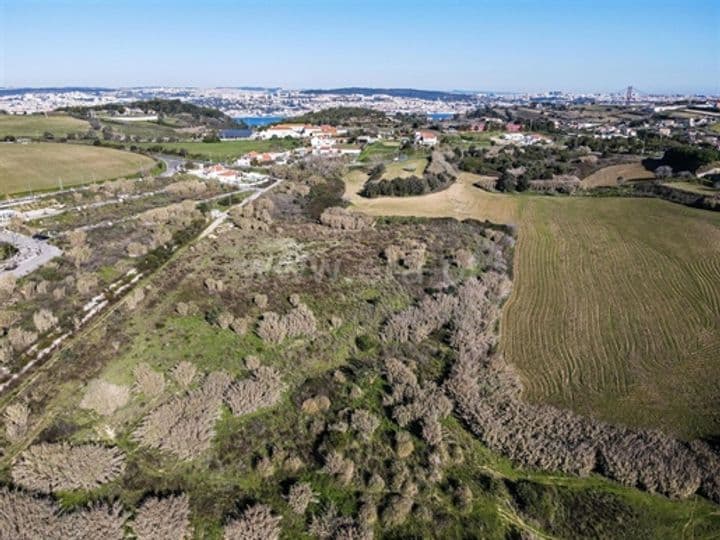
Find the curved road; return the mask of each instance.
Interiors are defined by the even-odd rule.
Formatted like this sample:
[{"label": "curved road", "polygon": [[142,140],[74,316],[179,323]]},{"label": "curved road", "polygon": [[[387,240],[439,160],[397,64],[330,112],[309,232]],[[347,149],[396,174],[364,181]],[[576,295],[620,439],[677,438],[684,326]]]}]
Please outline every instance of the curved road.
[{"label": "curved road", "polygon": [[62,253],[60,249],[46,241],[36,239],[32,237],[1,229],[0,230],[0,241],[14,245],[19,250],[16,254],[8,260],[0,262],[0,276],[9,273],[19,278],[31,273]]}]

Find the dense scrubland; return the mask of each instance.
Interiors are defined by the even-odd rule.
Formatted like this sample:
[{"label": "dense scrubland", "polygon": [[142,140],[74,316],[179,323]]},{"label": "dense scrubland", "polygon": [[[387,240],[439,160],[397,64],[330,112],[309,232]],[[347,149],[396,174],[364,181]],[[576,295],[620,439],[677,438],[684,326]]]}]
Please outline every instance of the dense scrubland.
[{"label": "dense scrubland", "polygon": [[[231,209],[230,220],[213,234],[182,249],[58,353],[55,359],[2,399],[4,421],[0,517],[15,537],[62,537],[65,530],[82,531],[88,536],[155,538],[357,538],[456,537],[515,538],[541,536],[570,538],[673,537],[683,532],[707,539],[717,530],[717,455],[702,443],[688,444],[660,433],[616,427],[549,406],[530,404],[522,395],[526,377],[503,354],[499,332],[503,306],[522,270],[512,268],[513,253],[518,250],[514,228],[472,220],[370,217],[349,211],[342,202],[344,165],[313,161],[276,171],[289,179],[272,193],[244,207]],[[193,215],[153,212],[152,217],[186,216],[175,225],[180,229],[193,221]],[[80,247],[89,240],[73,237],[68,241]]]},{"label": "dense scrubland", "polygon": [[685,438],[717,436],[718,426],[714,410],[715,390],[718,325],[718,266],[714,240],[720,233],[718,214],[656,200],[629,198],[546,197],[489,193],[474,186],[478,177],[465,175],[444,191],[419,197],[366,199],[356,195],[366,178],[359,170],[348,174],[346,197],[360,210],[377,215],[393,214],[484,219],[516,226],[519,241],[514,253],[515,285],[503,318],[502,347],[510,363],[520,368],[529,399],[549,402],[613,422],[663,429]]}]

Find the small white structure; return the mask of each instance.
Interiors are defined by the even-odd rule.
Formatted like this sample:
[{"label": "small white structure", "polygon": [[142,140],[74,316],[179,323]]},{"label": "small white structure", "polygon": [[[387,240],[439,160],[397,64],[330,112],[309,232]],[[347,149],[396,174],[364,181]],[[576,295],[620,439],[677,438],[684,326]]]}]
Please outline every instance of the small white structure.
[{"label": "small white structure", "polygon": [[415,132],[415,144],[419,144],[427,146],[432,146],[436,145],[439,141],[438,136],[434,133],[430,131],[424,130]]},{"label": "small white structure", "polygon": [[294,138],[300,138],[308,136],[304,132],[305,126],[302,124],[278,124],[260,132],[259,131],[258,137],[262,139],[281,138],[289,137]]}]

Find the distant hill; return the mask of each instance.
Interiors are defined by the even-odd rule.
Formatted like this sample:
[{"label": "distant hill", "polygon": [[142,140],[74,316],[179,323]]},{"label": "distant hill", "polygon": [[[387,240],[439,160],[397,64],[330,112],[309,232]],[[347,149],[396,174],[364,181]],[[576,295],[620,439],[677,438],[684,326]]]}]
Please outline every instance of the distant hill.
[{"label": "distant hill", "polygon": [[121,103],[113,103],[87,107],[67,107],[58,109],[83,118],[89,118],[91,111],[123,114],[127,109],[138,109],[146,113],[155,113],[165,116],[169,116],[184,120],[190,125],[195,124],[203,124],[215,128],[238,128],[239,123],[224,113],[214,108],[200,106],[177,99],[170,100],[162,99],[152,99]]},{"label": "distant hill", "polygon": [[292,122],[300,122],[314,124],[345,125],[351,124],[353,125],[371,123],[376,125],[386,123],[390,120],[383,112],[360,107],[332,107],[293,118]]},{"label": "distant hill", "polygon": [[381,94],[396,97],[414,98],[428,100],[461,101],[465,101],[473,98],[472,94],[467,94],[443,91],[413,89],[409,88],[389,88],[345,87],[346,88],[326,89],[311,89],[303,90],[302,93],[311,94],[329,94],[348,95],[357,94],[369,96]]}]

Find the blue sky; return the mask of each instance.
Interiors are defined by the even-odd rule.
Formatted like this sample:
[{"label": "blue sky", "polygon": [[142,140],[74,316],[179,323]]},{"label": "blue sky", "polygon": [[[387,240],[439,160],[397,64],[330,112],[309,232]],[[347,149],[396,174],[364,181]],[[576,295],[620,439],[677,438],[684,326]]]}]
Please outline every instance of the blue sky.
[{"label": "blue sky", "polygon": [[720,0],[622,1],[610,0],[483,1],[325,0],[208,0],[192,2],[181,0],[0,0],[0,86],[65,86],[69,85],[134,86],[149,85],[216,86],[262,85],[295,88],[350,86],[408,87],[442,89],[615,91],[631,84],[645,92],[720,92]]}]

